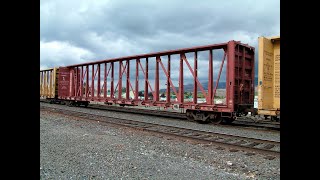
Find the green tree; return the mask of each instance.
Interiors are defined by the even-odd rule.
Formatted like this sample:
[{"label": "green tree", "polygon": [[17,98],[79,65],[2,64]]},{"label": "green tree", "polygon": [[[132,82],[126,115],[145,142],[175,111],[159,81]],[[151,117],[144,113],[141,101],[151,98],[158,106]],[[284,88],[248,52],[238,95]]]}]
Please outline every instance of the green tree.
[{"label": "green tree", "polygon": [[120,92],[124,92],[122,93],[126,92],[126,88],[124,87],[122,87],[122,91]]},{"label": "green tree", "polygon": [[139,91],[138,94],[138,96],[144,96],[144,93],[141,91]]}]

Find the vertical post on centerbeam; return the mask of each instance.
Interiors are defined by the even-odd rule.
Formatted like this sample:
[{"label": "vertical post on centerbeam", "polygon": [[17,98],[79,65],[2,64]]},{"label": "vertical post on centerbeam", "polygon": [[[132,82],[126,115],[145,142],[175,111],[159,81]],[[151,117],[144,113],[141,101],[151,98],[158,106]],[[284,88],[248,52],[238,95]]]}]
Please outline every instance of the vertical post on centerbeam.
[{"label": "vertical post on centerbeam", "polygon": [[171,62],[170,55],[168,55],[168,65],[167,69],[168,73],[167,79],[167,83],[166,98],[166,102],[169,103],[170,103],[171,99],[170,101],[170,80],[169,82],[171,71],[170,72],[171,66]]},{"label": "vertical post on centerbeam", "polygon": [[75,82],[74,83],[74,96],[77,97],[78,83],[78,75],[79,71],[78,73],[78,67],[73,68],[75,69],[75,74],[73,78]]},{"label": "vertical post on centerbeam", "polygon": [[146,65],[145,80],[145,84],[144,99],[147,100],[148,100],[148,56],[146,59]]},{"label": "vertical post on centerbeam", "polygon": [[139,88],[139,67],[140,59],[138,59],[140,58],[136,59],[136,75],[135,90],[135,94],[133,95],[135,95],[134,99],[137,100],[138,100]]},{"label": "vertical post on centerbeam", "polygon": [[114,98],[114,62],[111,62],[111,85],[110,90],[111,88],[110,93],[110,97],[113,98]]},{"label": "vertical post on centerbeam", "polygon": [[208,77],[209,75],[208,80],[209,80],[208,85],[208,93],[207,104],[214,104],[212,103],[213,89],[213,60],[212,49],[210,49],[209,52],[209,70]]},{"label": "vertical post on centerbeam", "polygon": [[154,99],[155,101],[159,101],[159,64],[160,58],[158,55],[156,58],[156,63],[155,78],[155,95]]},{"label": "vertical post on centerbeam", "polygon": [[104,98],[108,97],[107,96],[107,63],[105,63],[105,64],[104,68],[105,66],[104,71]]},{"label": "vertical post on centerbeam", "polygon": [[100,75],[101,77],[100,70],[100,64],[98,64],[98,70],[97,68],[98,74],[98,83],[97,83],[98,85],[97,90],[97,94],[99,100],[100,97],[100,77],[101,79]]},{"label": "vertical post on centerbeam", "polygon": [[184,55],[180,54],[180,61],[179,76],[179,93],[178,93],[179,95],[178,102],[183,103],[184,101],[184,94],[183,79],[183,60],[182,56]]},{"label": "vertical post on centerbeam", "polygon": [[122,97],[122,62],[120,59],[119,64],[119,72],[118,87],[118,99],[121,99]]},{"label": "vertical post on centerbeam", "polygon": [[130,91],[130,86],[129,88],[130,84],[129,86],[130,78],[130,62],[131,61],[127,60],[127,74],[126,78],[127,76],[126,81],[126,99],[129,99],[130,97],[130,93],[129,95]]},{"label": "vertical post on centerbeam", "polygon": [[85,94],[86,92],[86,97],[89,97],[89,65],[87,65],[86,68],[86,91]]},{"label": "vertical post on centerbeam", "polygon": [[91,90],[91,95],[93,101],[94,95],[94,78],[95,80],[94,73],[95,73],[94,68],[94,63],[92,66],[92,80],[91,87],[92,85]]},{"label": "vertical post on centerbeam", "polygon": [[83,84],[84,72],[83,74],[84,70],[83,72],[83,66],[81,66],[81,76],[80,89],[80,99],[82,99],[83,95]]},{"label": "vertical post on centerbeam", "polygon": [[193,98],[193,103],[196,104],[197,102],[197,80],[196,82],[197,76],[197,72],[198,68],[197,63],[197,51],[195,51],[194,60],[194,75],[195,73],[194,78],[194,83]]}]

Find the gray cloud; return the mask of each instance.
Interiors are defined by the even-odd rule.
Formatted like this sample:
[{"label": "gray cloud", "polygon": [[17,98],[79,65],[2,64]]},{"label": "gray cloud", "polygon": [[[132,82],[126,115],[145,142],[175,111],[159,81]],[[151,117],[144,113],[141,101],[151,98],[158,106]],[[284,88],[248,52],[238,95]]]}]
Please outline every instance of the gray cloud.
[{"label": "gray cloud", "polygon": [[[166,0],[158,1],[154,0],[142,1],[101,0],[97,1],[85,0],[40,0],[40,68],[62,66],[91,61],[160,51],[226,42],[230,40],[239,40],[256,48],[256,69],[258,56],[257,47],[259,36],[274,36],[280,34],[280,2],[275,0],[249,1],[241,1],[233,0],[217,2],[208,0],[198,1]],[[179,64],[176,62],[172,64],[172,78],[177,81]],[[213,57],[218,60],[218,65],[214,64],[214,72],[218,72],[223,53]],[[199,56],[199,66],[206,66],[207,55]],[[199,75],[199,79],[206,80],[207,71],[203,70]],[[192,76],[186,72],[185,84],[192,80]],[[189,62],[193,68],[193,60],[188,58]],[[150,70],[154,69],[154,65],[150,64]],[[131,63],[131,69],[134,70],[134,63]],[[155,78],[151,72],[149,78]],[[189,71],[185,64],[185,72]],[[224,72],[221,79],[225,78]],[[142,79],[142,71],[139,75]],[[166,59],[164,63],[166,68]]]}]

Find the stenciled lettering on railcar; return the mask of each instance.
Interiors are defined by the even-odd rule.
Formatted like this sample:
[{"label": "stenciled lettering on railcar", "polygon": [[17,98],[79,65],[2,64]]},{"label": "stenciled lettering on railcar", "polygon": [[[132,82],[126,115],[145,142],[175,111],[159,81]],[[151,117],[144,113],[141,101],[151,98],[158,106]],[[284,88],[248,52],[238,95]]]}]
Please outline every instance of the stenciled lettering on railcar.
[{"label": "stenciled lettering on railcar", "polygon": [[68,93],[70,77],[70,73],[67,69],[63,69],[61,68],[59,72],[59,92],[60,96],[66,96]]},{"label": "stenciled lettering on railcar", "polygon": [[263,77],[264,81],[272,81],[273,79],[273,63],[272,61],[273,57],[273,53],[271,53],[265,50],[264,53],[263,70]]},{"label": "stenciled lettering on railcar", "polygon": [[279,98],[280,98],[280,53],[279,55],[275,55],[274,70],[274,80],[275,78],[274,83],[275,83],[274,90],[274,97]]}]

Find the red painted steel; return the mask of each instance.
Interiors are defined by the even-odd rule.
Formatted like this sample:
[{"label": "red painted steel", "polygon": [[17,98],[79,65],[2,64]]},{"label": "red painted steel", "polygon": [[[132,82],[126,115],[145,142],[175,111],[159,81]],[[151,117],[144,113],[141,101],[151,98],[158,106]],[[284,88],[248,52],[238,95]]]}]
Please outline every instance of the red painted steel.
[{"label": "red painted steel", "polygon": [[111,88],[110,93],[110,97],[113,98],[114,98],[114,62],[111,62],[111,86],[110,90]]},{"label": "red painted steel", "polygon": [[235,51],[235,45],[234,41],[230,41],[232,42],[229,42],[227,47],[228,53],[227,73],[227,78],[226,82],[227,82],[226,86],[227,90],[226,101],[228,109],[230,109],[230,111],[234,111],[234,104],[233,106],[234,100],[233,101],[234,93],[234,65],[235,59],[234,61]]},{"label": "red painted steel", "polygon": [[[197,87],[198,89],[197,85],[198,81],[197,83],[198,78],[197,77],[198,67],[197,63],[198,65],[197,61],[198,63],[197,56],[197,51],[195,51],[194,60],[194,73],[192,73],[194,77],[194,82],[193,97],[193,103],[196,104],[197,102]],[[191,72],[191,69],[189,63],[187,63],[190,70]]]},{"label": "red painted steel", "polygon": [[[68,82],[65,79],[63,87],[68,89],[61,89],[62,85],[59,84],[59,89],[64,90],[58,94],[64,98],[79,100],[86,100],[137,105],[141,104],[143,105],[171,107],[175,104],[188,109],[197,109],[222,112],[234,112],[239,105],[244,104],[253,104],[254,94],[254,48],[236,41],[230,41],[227,43],[223,43],[175,50],[132,56],[130,56],[80,64],[60,68],[59,79],[69,77]],[[209,54],[208,61],[208,90],[205,90],[198,78],[198,53],[203,50]],[[226,103],[222,105],[214,103],[214,99],[222,71],[223,66],[226,66]],[[185,62],[193,78],[193,97],[191,101],[187,101],[184,96],[184,78],[185,74],[183,68],[184,61]],[[218,75],[214,85],[213,72],[214,50],[223,49],[224,53],[220,66]],[[171,79],[171,63],[173,62],[172,55],[179,55],[179,67],[178,82]],[[135,61],[135,78],[133,78],[135,82],[135,89],[133,89],[130,80],[130,61]],[[166,100],[160,100],[160,86],[164,85],[159,83],[161,78],[165,78]],[[126,96],[122,99],[122,77],[126,73]],[[139,79],[144,81],[143,86],[140,90],[144,90],[144,100],[138,96],[139,92]],[[192,68],[185,54],[191,52],[194,56],[194,64]],[[198,103],[198,87],[207,101],[203,103]],[[167,69],[160,58],[168,56]],[[149,73],[153,73],[155,81],[151,84],[149,81]],[[119,63],[119,69],[115,73],[114,62]],[[177,99],[170,99],[171,90],[176,95]],[[103,75],[103,85],[100,85],[101,71],[104,71]],[[114,89],[114,76],[117,72],[118,78]],[[131,99],[130,94],[131,89],[135,97]],[[111,69],[111,78],[109,83],[108,76]],[[154,69],[150,69],[150,64],[154,65]],[[139,70],[143,74],[141,78],[139,76]],[[173,83],[179,86],[177,90]],[[110,87],[110,96],[107,94]],[[98,83],[95,87],[95,79]],[[86,92],[82,92],[84,86]],[[149,92],[153,93],[151,98]],[[150,59],[150,58],[155,58],[155,61]],[[100,67],[102,63],[105,67]],[[116,98],[114,93],[118,93]],[[91,69],[91,75],[88,74]],[[122,61],[126,62],[125,66]],[[163,69],[163,73],[159,68]],[[101,94],[103,89],[103,97]]]},{"label": "red painted steel", "polygon": [[135,88],[135,92],[134,96],[135,94],[134,99],[137,100],[138,100],[138,96],[139,86],[139,65],[140,59],[136,59],[136,75]]},{"label": "red painted steel", "polygon": [[94,82],[95,76],[94,69],[94,65],[92,65],[92,70],[91,85],[91,100],[94,100]]},{"label": "red painted steel", "polygon": [[179,96],[178,101],[179,103],[183,103],[184,101],[184,92],[183,77],[183,61],[182,54],[180,54],[180,59],[179,74],[179,87],[178,98]]},{"label": "red painted steel", "polygon": [[129,99],[130,98],[129,94],[130,96],[129,91],[130,78],[129,74],[130,76],[130,61],[127,61],[127,72],[126,76],[127,74],[126,83],[126,99]]},{"label": "red painted steel", "polygon": [[251,83],[250,81],[251,87],[248,89],[250,89],[249,100],[248,104],[249,103],[254,102],[254,85],[255,73],[254,68],[255,70],[254,66],[255,68],[254,61],[255,63],[254,59],[255,61],[255,55],[254,52],[251,56],[251,65],[250,63],[251,71]]},{"label": "red painted steel", "polygon": [[59,67],[59,76],[58,81],[59,79],[58,86],[58,97],[61,98],[65,98],[70,97],[70,69],[68,68],[63,67]]},{"label": "red painted steel", "polygon": [[159,101],[159,60],[160,62],[159,58],[161,57],[157,56],[156,59],[156,68],[155,72],[156,70],[155,75],[155,94],[154,99],[155,101]]},{"label": "red painted steel", "polygon": [[145,101],[149,100],[148,99],[148,84],[149,86],[148,77],[148,56],[146,59],[146,73],[144,73],[141,63],[140,65],[143,72],[145,76],[145,82],[144,97]]},{"label": "red painted steel", "polygon": [[100,87],[100,75],[101,77],[100,72],[100,65],[99,63],[97,68],[99,69],[97,69],[98,73],[98,79],[97,86],[98,84],[97,91],[97,96],[99,100],[101,92]]},{"label": "red painted steel", "polygon": [[78,84],[79,77],[79,73],[78,75],[79,71],[78,69],[80,68],[75,68],[75,96],[80,96],[76,93],[78,92],[79,82]]},{"label": "red painted steel", "polygon": [[70,95],[69,100],[71,97],[75,97],[75,87],[74,82],[75,84],[74,80],[75,76],[74,69],[71,69],[70,74],[69,72],[70,76],[70,92],[69,90]]},{"label": "red painted steel", "polygon": [[[166,73],[167,79],[166,86],[167,84],[166,93],[166,102],[169,103],[170,103],[171,100],[170,97],[171,99],[170,94],[170,81],[171,81],[170,77],[171,71],[170,73],[171,65],[171,59],[169,54],[168,56],[168,66],[167,68],[168,72]],[[162,61],[161,64],[163,66]],[[161,68],[165,69],[163,67]]]},{"label": "red painted steel", "polygon": [[108,77],[107,68],[107,63],[105,63],[105,64],[104,68],[105,66],[104,70],[105,74],[104,75],[104,89],[103,87],[104,91],[104,98],[108,97],[107,96],[107,75]]},{"label": "red painted steel", "polygon": [[82,100],[83,92],[83,87],[84,73],[83,66],[81,66],[81,74],[82,76],[80,85],[81,89],[80,87],[81,100]]},{"label": "red painted steel", "polygon": [[89,67],[87,64],[86,69],[86,100],[89,96]]},{"label": "red painted steel", "polygon": [[[123,64],[122,61],[119,61],[119,69],[118,73],[119,71],[118,75],[119,74],[118,89],[118,99],[122,99],[122,77],[124,70],[122,72],[122,68]],[[117,90],[117,85],[116,88]],[[125,70],[125,67],[124,68]]]},{"label": "red painted steel", "polygon": [[213,101],[212,102],[213,96],[212,97],[213,83],[213,59],[212,50],[209,50],[209,64],[208,79],[209,80],[208,85],[208,91],[207,104],[210,104],[211,105]]}]

